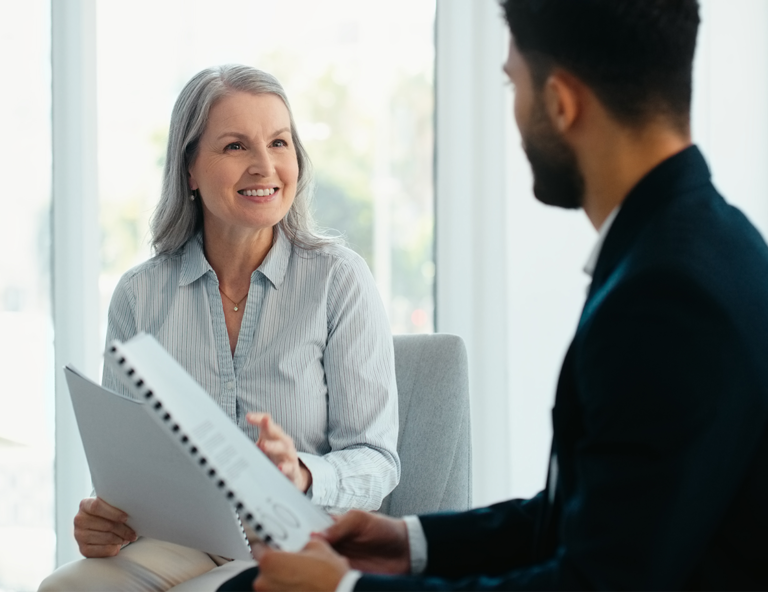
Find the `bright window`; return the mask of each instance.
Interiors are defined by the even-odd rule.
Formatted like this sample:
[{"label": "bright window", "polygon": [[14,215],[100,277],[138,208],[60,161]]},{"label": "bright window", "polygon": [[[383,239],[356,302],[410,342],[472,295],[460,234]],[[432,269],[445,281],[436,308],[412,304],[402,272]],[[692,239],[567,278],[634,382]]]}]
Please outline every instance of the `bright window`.
[{"label": "bright window", "polygon": [[53,520],[53,337],[50,294],[50,204],[51,182],[50,63],[50,2],[43,0],[14,0],[0,4],[0,66],[5,80],[0,100],[0,173],[3,182],[3,206],[5,221],[0,237],[0,373],[3,381],[0,390],[0,590],[36,590],[40,580],[54,568],[55,541]]}]

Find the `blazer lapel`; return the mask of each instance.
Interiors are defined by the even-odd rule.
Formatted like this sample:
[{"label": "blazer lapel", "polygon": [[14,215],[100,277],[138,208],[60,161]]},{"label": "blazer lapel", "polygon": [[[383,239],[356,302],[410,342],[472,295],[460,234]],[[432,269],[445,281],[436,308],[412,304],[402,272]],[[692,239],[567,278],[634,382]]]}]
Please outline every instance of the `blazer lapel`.
[{"label": "blazer lapel", "polygon": [[584,309],[594,310],[594,306],[590,307],[590,301],[602,292],[603,298],[606,292],[602,290],[639,235],[657,213],[675,198],[700,185],[710,183],[710,173],[703,156],[696,146],[692,145],[659,164],[641,179],[625,198],[618,214],[606,237],[596,264],[592,282]]}]

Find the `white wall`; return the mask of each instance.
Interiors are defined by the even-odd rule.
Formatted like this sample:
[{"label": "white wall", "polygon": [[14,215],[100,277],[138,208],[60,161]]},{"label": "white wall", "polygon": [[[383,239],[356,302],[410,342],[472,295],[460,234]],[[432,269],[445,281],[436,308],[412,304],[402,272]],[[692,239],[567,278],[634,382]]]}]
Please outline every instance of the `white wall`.
[{"label": "white wall", "polygon": [[493,1],[441,0],[437,3],[436,24],[436,216],[436,327],[439,332],[459,334],[465,340],[469,356],[472,429],[474,502],[484,504],[506,497],[510,479],[509,436],[507,408],[508,297],[504,273],[510,251],[506,223],[508,205],[506,184],[507,148],[504,134],[500,132],[509,116],[508,89],[504,87],[501,68],[508,41],[497,4]]},{"label": "white wall", "polygon": [[711,167],[715,185],[728,201],[742,209],[764,235],[768,237],[768,2],[760,0],[701,0],[702,22],[694,74],[694,96],[692,118],[693,139],[702,149]]},{"label": "white wall", "polygon": [[587,282],[580,270],[590,250],[594,234],[581,212],[563,212],[542,206],[532,197],[530,172],[512,118],[512,96],[502,71],[508,45],[508,30],[496,1],[441,0],[437,5],[436,146],[436,197],[437,331],[461,334],[467,345],[469,357],[473,447],[473,495],[475,505],[485,505],[511,496],[531,495],[543,486],[549,449],[550,429],[549,414],[559,365],[578,318]]},{"label": "white wall", "polygon": [[507,222],[511,239],[511,251],[506,271],[509,283],[509,352],[508,417],[510,437],[511,484],[508,495],[512,497],[529,497],[542,489],[545,483],[551,439],[551,412],[560,366],[577,324],[590,279],[582,271],[596,237],[595,231],[581,211],[567,211],[541,205],[533,196],[531,172],[521,148],[517,129],[508,128],[509,137],[515,148],[510,153],[509,191],[510,210]]},{"label": "white wall", "polygon": [[95,0],[70,0],[52,3],[52,60],[53,218],[53,291],[56,404],[55,506],[57,541],[57,566],[80,557],[73,536],[73,519],[81,499],[90,493],[90,478],[62,368],[66,363],[71,363],[87,376],[97,376],[100,345],[97,328],[99,243],[96,181],[95,72]]}]

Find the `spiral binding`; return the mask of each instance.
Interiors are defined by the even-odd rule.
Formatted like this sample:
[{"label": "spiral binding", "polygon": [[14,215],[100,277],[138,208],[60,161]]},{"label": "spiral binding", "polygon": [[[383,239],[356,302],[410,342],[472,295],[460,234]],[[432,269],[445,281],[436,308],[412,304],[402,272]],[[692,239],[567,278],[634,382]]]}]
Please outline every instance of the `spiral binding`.
[{"label": "spiral binding", "polygon": [[[245,516],[245,520],[257,533],[264,543],[280,551],[280,546],[266,530],[261,523],[256,520],[252,513],[248,512]],[[187,449],[193,457],[198,455],[198,449],[186,434],[182,433],[180,427],[177,423],[172,423],[169,431],[180,436],[179,440]],[[172,415],[163,409],[162,404],[158,399],[151,406],[162,418],[165,424],[171,424]],[[237,499],[232,490],[227,490],[226,496],[235,508],[242,526],[242,517],[240,512],[244,507],[243,503]],[[221,490],[226,490],[226,482],[220,478],[216,482],[217,475],[216,471],[212,466],[206,473],[210,479],[216,481],[215,485]],[[142,396],[148,403],[156,399],[153,392],[148,387]],[[135,382],[131,381],[140,395],[145,382],[140,378]],[[129,367],[123,370],[129,378],[134,376],[135,369]],[[207,458],[199,455],[198,464],[202,467],[208,464]],[[127,361],[122,355],[118,360],[118,364],[122,367]],[[112,355],[117,354],[117,348],[112,345],[109,350]],[[250,548],[247,536],[243,530],[243,535]]]}]

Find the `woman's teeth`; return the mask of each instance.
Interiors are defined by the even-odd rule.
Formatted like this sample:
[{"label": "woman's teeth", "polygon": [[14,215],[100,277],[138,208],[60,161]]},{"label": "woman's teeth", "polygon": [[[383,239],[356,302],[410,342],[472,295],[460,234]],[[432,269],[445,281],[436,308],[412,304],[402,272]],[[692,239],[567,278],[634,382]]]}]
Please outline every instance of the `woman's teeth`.
[{"label": "woman's teeth", "polygon": [[266,196],[274,194],[276,190],[274,187],[269,189],[247,190],[239,191],[242,195],[249,196]]}]

